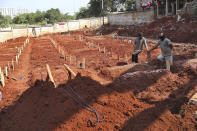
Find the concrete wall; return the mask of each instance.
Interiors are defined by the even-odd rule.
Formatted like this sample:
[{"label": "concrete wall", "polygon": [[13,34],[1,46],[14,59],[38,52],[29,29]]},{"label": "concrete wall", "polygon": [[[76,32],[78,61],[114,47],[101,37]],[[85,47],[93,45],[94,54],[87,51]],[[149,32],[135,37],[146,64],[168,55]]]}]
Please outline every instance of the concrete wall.
[{"label": "concrete wall", "polygon": [[154,12],[153,10],[150,10],[146,11],[142,12],[144,11],[135,12],[127,13],[122,13],[112,14],[108,15],[108,23],[111,25],[137,25],[145,23],[149,23],[153,21],[154,21]]},{"label": "concrete wall", "polygon": [[186,8],[185,6],[182,10],[181,9],[182,13],[188,13],[194,15],[196,15],[197,17],[197,0],[195,0],[191,2],[186,5]]},{"label": "concrete wall", "polygon": [[[82,29],[86,26],[90,28],[97,28],[103,24],[103,19],[101,18],[90,18],[86,19],[74,20],[67,22],[65,22],[59,25],[60,24],[54,24],[54,26],[48,27],[40,27],[36,28],[35,27],[37,36],[47,34],[62,32],[72,31]],[[10,39],[26,36],[33,36],[32,33],[32,28],[31,28],[23,27],[25,28],[15,29],[10,29],[6,31],[1,31],[0,34],[0,42],[3,42]],[[108,22],[108,20],[106,17],[105,19],[105,24],[109,23]]]}]

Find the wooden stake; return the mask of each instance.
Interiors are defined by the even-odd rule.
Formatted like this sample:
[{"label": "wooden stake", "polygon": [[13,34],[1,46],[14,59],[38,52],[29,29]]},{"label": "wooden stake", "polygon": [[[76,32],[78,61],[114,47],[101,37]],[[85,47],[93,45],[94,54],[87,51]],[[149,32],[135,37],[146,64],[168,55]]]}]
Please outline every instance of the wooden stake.
[{"label": "wooden stake", "polygon": [[71,69],[70,69],[68,65],[64,64],[65,68],[72,73],[72,74],[75,78],[76,76],[75,72]]},{"label": "wooden stake", "polygon": [[106,50],[104,46],[104,50],[103,51],[105,55]]},{"label": "wooden stake", "polygon": [[4,88],[5,86],[5,81],[3,72],[1,72],[0,76],[1,74],[1,83]]},{"label": "wooden stake", "polygon": [[66,56],[64,52],[63,54],[64,58],[64,60],[66,60]]},{"label": "wooden stake", "polygon": [[8,68],[9,67],[5,66],[5,76],[8,77]]},{"label": "wooden stake", "polygon": [[83,58],[82,65],[82,69],[85,69],[85,64],[86,66],[85,62],[86,64],[85,58]]},{"label": "wooden stake", "polygon": [[99,46],[98,49],[99,53],[101,49],[100,48]]},{"label": "wooden stake", "polygon": [[12,68],[14,72],[14,62],[12,58]]},{"label": "wooden stake", "polygon": [[124,61],[127,62],[128,62],[128,58],[126,53],[124,56]]},{"label": "wooden stake", "polygon": [[8,72],[12,71],[10,69],[10,62],[8,62]]},{"label": "wooden stake", "polygon": [[70,64],[72,64],[72,56],[70,54],[69,62],[70,60]]},{"label": "wooden stake", "polygon": [[50,68],[48,64],[46,64],[47,72],[51,81],[51,83],[52,81],[54,85],[56,88],[56,85],[53,78]]},{"label": "wooden stake", "polygon": [[78,68],[81,68],[81,65],[79,64],[81,64],[79,60],[77,64]]},{"label": "wooden stake", "polygon": [[18,67],[18,56],[16,56],[16,64]]},{"label": "wooden stake", "polygon": [[73,63],[75,67],[76,65],[76,56],[73,57]]}]

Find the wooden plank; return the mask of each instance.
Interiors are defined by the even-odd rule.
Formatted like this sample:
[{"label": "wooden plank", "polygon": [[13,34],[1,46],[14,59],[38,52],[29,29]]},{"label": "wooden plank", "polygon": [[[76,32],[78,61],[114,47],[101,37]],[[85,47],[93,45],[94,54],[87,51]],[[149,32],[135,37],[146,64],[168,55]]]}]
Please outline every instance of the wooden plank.
[{"label": "wooden plank", "polygon": [[51,81],[51,83],[52,81],[54,85],[56,88],[56,85],[53,78],[50,68],[48,64],[46,64],[47,72]]},{"label": "wooden plank", "polygon": [[65,68],[72,73],[73,76],[76,77],[76,74],[75,73],[68,65],[64,64]]}]

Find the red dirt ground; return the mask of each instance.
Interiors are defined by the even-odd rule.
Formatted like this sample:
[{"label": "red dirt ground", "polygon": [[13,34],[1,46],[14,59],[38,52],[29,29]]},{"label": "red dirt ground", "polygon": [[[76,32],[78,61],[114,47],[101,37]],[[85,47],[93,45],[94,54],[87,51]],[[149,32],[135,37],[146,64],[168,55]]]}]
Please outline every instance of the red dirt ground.
[{"label": "red dirt ground", "polygon": [[[65,52],[67,56],[77,56],[77,61],[81,61],[84,57],[86,60],[86,69],[80,69],[73,66],[73,62],[68,59],[64,60],[55,48],[51,43],[47,36],[35,38],[31,38],[30,42],[21,56],[18,67],[6,80],[6,85],[5,89],[1,89],[3,94],[3,98],[0,102],[0,131],[24,131],[28,130],[33,131],[54,131],[77,130],[138,130],[140,131],[145,130],[171,130],[175,131],[182,130],[189,130],[193,131],[197,129],[197,123],[192,114],[197,110],[196,106],[187,104],[188,100],[193,94],[197,92],[197,70],[194,64],[187,61],[195,58],[193,53],[197,52],[197,48],[179,46],[175,47],[176,52],[174,57],[175,63],[172,69],[172,73],[165,70],[164,63],[156,61],[156,56],[160,54],[159,48],[153,52],[151,61],[146,65],[146,51],[142,52],[139,59],[142,64],[134,65],[128,59],[128,63],[133,65],[133,69],[128,66],[117,66],[119,62],[124,62],[124,55],[127,54],[129,59],[133,49],[133,43],[129,43],[125,41],[111,39],[106,36],[98,37],[90,37],[84,36],[82,31],[72,32],[70,37],[66,34],[62,35],[60,34],[50,35]],[[98,112],[102,112],[107,118],[95,127],[91,127],[88,121],[91,117],[95,122],[95,115],[82,107],[70,98],[62,89],[69,91],[68,87],[72,87],[87,103],[95,108]],[[51,82],[41,80],[40,72],[46,80],[47,75],[46,70],[46,64],[49,64],[57,87],[55,88]],[[68,76],[67,72],[64,68],[63,64],[68,64],[74,71],[79,73],[76,77],[68,81]],[[93,47],[99,43],[102,50],[105,46],[107,52],[112,52],[112,56],[99,52],[97,47]],[[83,35],[83,41],[79,41],[79,35]],[[92,42],[94,46],[90,47],[86,43]],[[24,77],[24,79],[13,80],[13,78]],[[118,61],[118,55],[122,58]],[[24,39],[18,41],[23,43]],[[5,53],[13,54],[9,51]],[[4,61],[1,56],[0,61]],[[9,47],[13,48],[15,45]]]}]

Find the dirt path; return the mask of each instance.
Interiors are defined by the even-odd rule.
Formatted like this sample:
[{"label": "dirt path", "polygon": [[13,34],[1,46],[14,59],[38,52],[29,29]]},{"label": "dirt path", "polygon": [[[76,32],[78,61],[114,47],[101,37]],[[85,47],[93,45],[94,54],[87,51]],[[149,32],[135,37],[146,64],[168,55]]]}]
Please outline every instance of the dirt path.
[{"label": "dirt path", "polygon": [[6,79],[6,85],[4,90],[3,91],[3,98],[1,102],[0,103],[0,107],[2,108],[11,104],[15,101],[16,101],[19,96],[27,89],[29,88],[29,83],[28,85],[29,77],[29,73],[31,72],[30,57],[32,43],[30,39],[30,42],[26,47],[24,51],[20,57],[19,62],[19,66],[14,68],[16,69],[10,74],[9,79]]}]

